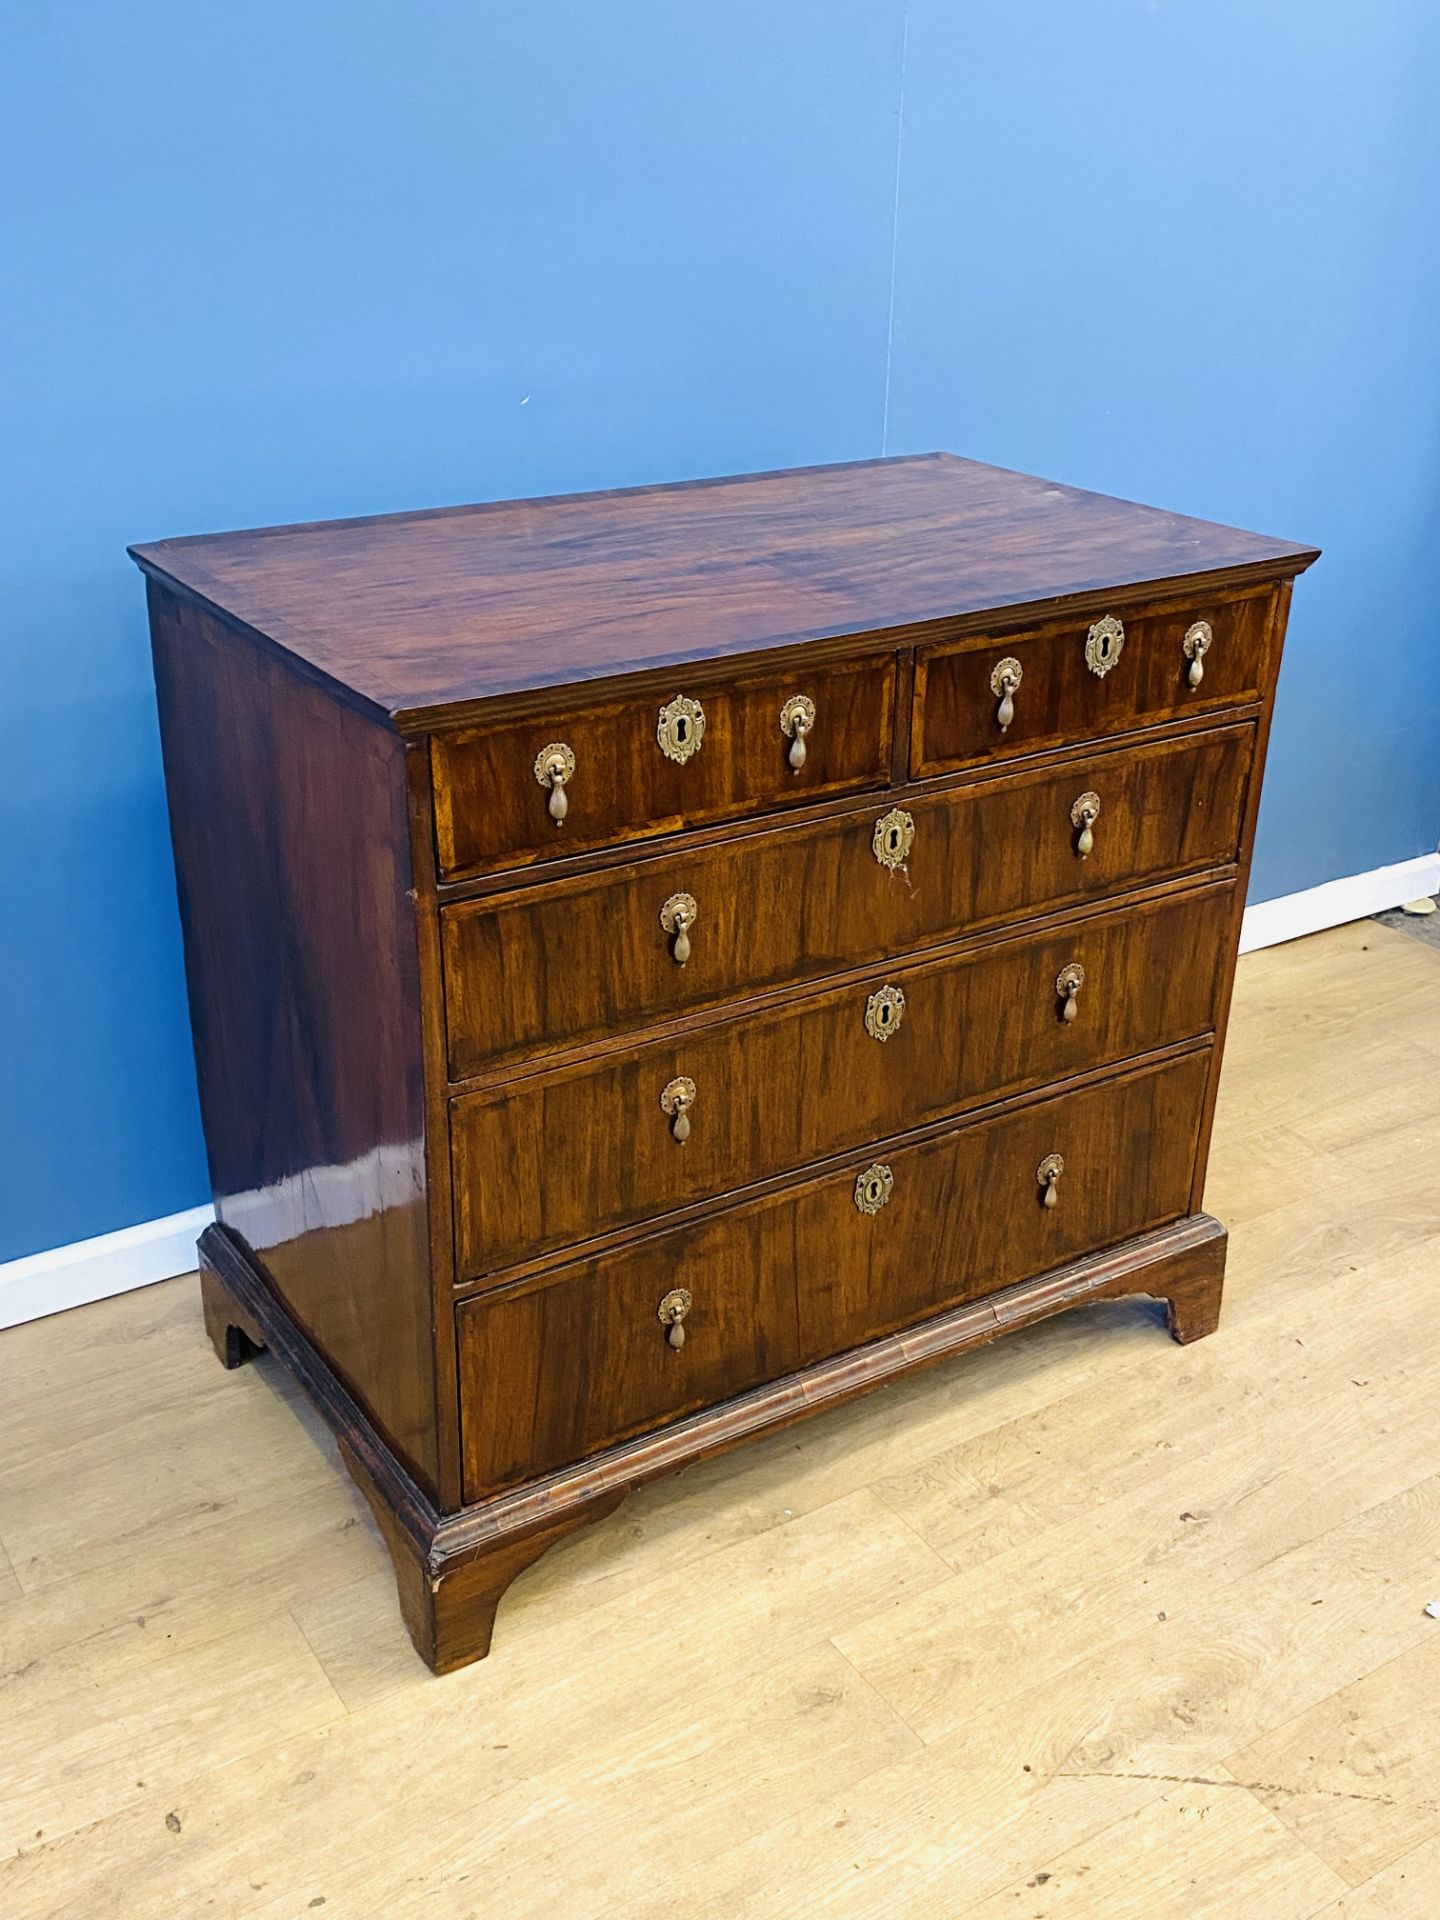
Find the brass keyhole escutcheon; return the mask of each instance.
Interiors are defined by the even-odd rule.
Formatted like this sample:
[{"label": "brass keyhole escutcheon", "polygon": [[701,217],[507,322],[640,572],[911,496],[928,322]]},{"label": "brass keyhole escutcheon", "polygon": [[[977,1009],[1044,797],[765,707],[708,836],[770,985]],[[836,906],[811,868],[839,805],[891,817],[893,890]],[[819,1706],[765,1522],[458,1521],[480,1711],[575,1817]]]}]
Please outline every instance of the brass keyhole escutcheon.
[{"label": "brass keyhole escutcheon", "polygon": [[698,1095],[695,1081],[687,1076],[679,1076],[668,1083],[660,1094],[660,1107],[671,1119],[671,1131],[675,1140],[682,1145],[689,1139],[691,1129],[690,1114]]},{"label": "brass keyhole escutcheon", "polygon": [[883,1163],[874,1163],[857,1176],[854,1189],[854,1203],[861,1213],[870,1216],[877,1214],[888,1203],[893,1191],[893,1175],[889,1166]]},{"label": "brass keyhole escutcheon", "polygon": [[1013,657],[1007,657],[999,662],[993,670],[990,679],[991,690],[999,699],[996,717],[1001,732],[1007,731],[1014,719],[1014,696],[1021,683],[1023,672],[1021,663]]},{"label": "brass keyhole escutcheon", "polygon": [[887,984],[869,996],[864,1016],[866,1029],[870,1036],[878,1041],[884,1042],[899,1028],[904,1015],[906,1002],[903,990]]},{"label": "brass keyhole escutcheon", "polygon": [[684,966],[691,956],[690,930],[698,919],[698,906],[693,896],[682,892],[668,897],[660,909],[659,917],[663,930],[672,937],[671,954],[676,965]]},{"label": "brass keyhole escutcheon", "polygon": [[789,697],[780,711],[780,727],[782,734],[792,741],[788,753],[788,762],[792,771],[798,773],[803,767],[807,758],[806,742],[815,725],[816,711],[813,700],[802,694]]},{"label": "brass keyhole escutcheon", "polygon": [[1189,663],[1186,676],[1188,686],[1193,689],[1199,687],[1203,680],[1204,674],[1203,660],[1213,641],[1213,629],[1208,621],[1198,620],[1188,628],[1182,644],[1184,654]]},{"label": "brass keyhole escutcheon", "polygon": [[875,824],[872,839],[872,847],[875,859],[883,866],[893,870],[904,866],[913,845],[915,830],[914,818],[905,810],[897,808],[885,814]]},{"label": "brass keyhole escutcheon", "polygon": [[1085,980],[1085,970],[1079,962],[1073,962],[1066,965],[1056,977],[1055,985],[1056,991],[1062,1002],[1062,1020],[1071,1024],[1078,1016],[1078,993]]},{"label": "brass keyhole escutcheon", "polygon": [[1104,677],[1118,661],[1124,646],[1124,631],[1122,621],[1108,614],[1091,625],[1088,631],[1085,647],[1086,664],[1097,676]]},{"label": "brass keyhole escutcheon", "polygon": [[679,764],[684,764],[702,747],[705,731],[705,714],[699,702],[685,695],[678,695],[659,710],[657,725],[657,741],[666,757]]},{"label": "brass keyhole escutcheon", "polygon": [[541,749],[534,764],[535,777],[540,787],[549,789],[548,812],[557,828],[563,824],[568,811],[567,783],[573,779],[576,766],[575,755],[569,746],[562,742],[553,742]]},{"label": "brass keyhole escutcheon", "polygon": [[684,1288],[678,1288],[667,1293],[659,1304],[657,1311],[658,1317],[667,1330],[666,1338],[670,1347],[677,1350],[685,1344],[686,1335],[683,1322],[693,1303],[690,1291]]},{"label": "brass keyhole escutcheon", "polygon": [[1057,1152],[1046,1155],[1036,1168],[1036,1178],[1043,1190],[1043,1206],[1047,1209],[1053,1209],[1058,1203],[1058,1181],[1064,1170],[1065,1163],[1062,1155]]},{"label": "brass keyhole escutcheon", "polygon": [[1075,850],[1081,859],[1087,858],[1093,849],[1094,841],[1094,826],[1101,810],[1101,803],[1098,795],[1091,790],[1081,794],[1072,805],[1071,814],[1072,823],[1079,831]]}]

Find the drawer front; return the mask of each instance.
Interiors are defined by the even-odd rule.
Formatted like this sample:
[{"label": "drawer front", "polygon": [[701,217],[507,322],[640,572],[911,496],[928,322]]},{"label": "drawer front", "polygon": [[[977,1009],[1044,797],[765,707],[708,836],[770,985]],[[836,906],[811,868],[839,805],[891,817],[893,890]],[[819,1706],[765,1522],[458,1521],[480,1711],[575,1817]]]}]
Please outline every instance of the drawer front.
[{"label": "drawer front", "polygon": [[[838,1172],[562,1270],[522,1289],[480,1297],[457,1308],[466,1499],[472,1500],[573,1461],[783,1374],[1177,1218],[1186,1211],[1209,1049],[883,1154],[889,1193],[874,1212],[861,1211],[855,1196],[871,1155]],[[677,1288],[689,1292],[682,1346],[671,1345],[660,1309]],[[1037,1169],[1051,1153],[1064,1157],[1054,1207],[1045,1207]],[[869,1206],[887,1184],[879,1175],[862,1194]]]},{"label": "drawer front", "polygon": [[1188,599],[1115,616],[1118,634],[1100,618],[1070,619],[1016,632],[966,637],[962,642],[921,650],[917,657],[911,749],[911,776],[918,778],[1259,699],[1272,683],[1278,652],[1273,593],[1270,589],[1223,600]]},{"label": "drawer front", "polygon": [[568,693],[539,714],[437,736],[431,744],[439,864],[446,877],[502,870],[888,783],[896,662],[886,659],[777,670],[715,682],[678,671],[664,693],[605,700]]},{"label": "drawer front", "polygon": [[[1236,856],[1254,732],[1249,724],[1135,749],[1069,758],[1066,763],[905,801],[914,839],[901,866],[882,865],[875,852],[877,828],[891,810],[878,808],[747,836],[504,896],[447,907],[442,927],[451,1073],[456,1079],[566,1045],[592,1041],[755,992],[853,967],[950,939],[1021,912],[1042,912],[1232,860]],[[696,908],[683,966],[660,916],[674,897],[686,897]],[[1082,858],[1075,804],[1088,791],[1100,798],[1091,851]]]},{"label": "drawer front", "polygon": [[594,1062],[462,1097],[452,1107],[457,1269],[462,1279],[478,1278],[532,1256],[726,1192],[995,1099],[1208,1032],[1215,1024],[1234,890],[1225,884],[971,952],[893,968],[865,982],[725,1021],[689,1035],[659,1039]]}]

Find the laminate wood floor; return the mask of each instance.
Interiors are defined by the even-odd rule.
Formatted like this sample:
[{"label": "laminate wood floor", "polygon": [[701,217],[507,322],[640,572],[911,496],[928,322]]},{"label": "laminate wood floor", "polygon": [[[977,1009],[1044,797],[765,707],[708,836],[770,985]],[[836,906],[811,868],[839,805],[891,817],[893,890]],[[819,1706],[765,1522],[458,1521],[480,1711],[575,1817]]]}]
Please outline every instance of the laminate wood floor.
[{"label": "laminate wood floor", "polygon": [[1047,1920],[1431,1920],[1440,1910],[1440,1622],[1423,1611],[1440,1587],[1440,952],[1370,922],[1242,959],[1207,1204],[1233,1228],[1226,1309],[1218,1335],[1180,1350],[1141,1301],[1077,1311],[634,1497],[612,1519],[554,1551],[510,1590],[490,1660],[442,1681],[425,1674],[399,1625],[387,1556],[318,1424],[270,1360],[225,1375],[205,1342],[194,1281],[174,1282],[0,1334],[0,1912],[9,1920],[411,1920],[624,1920],[849,1916]]}]

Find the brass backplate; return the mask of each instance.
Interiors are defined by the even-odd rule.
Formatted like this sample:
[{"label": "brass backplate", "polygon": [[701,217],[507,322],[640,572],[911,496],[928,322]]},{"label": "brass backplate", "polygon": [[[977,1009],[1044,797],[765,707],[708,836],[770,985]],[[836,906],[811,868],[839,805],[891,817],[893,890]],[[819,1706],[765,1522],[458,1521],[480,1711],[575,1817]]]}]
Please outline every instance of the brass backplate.
[{"label": "brass backplate", "polygon": [[537,756],[534,765],[534,772],[537,783],[542,787],[549,787],[558,772],[562,784],[567,784],[573,779],[576,765],[575,755],[569,746],[562,742],[554,742],[543,747]]},{"label": "brass backplate", "polygon": [[663,1324],[672,1325],[682,1320],[693,1304],[690,1290],[683,1288],[676,1288],[667,1293],[659,1304],[656,1314]]},{"label": "brass backplate", "polygon": [[695,924],[698,916],[698,906],[694,896],[681,892],[668,897],[659,910],[660,923],[665,932],[672,935],[676,934],[683,926],[687,928]]},{"label": "brass backplate", "polygon": [[1203,619],[1195,622],[1187,629],[1182,644],[1184,653],[1187,658],[1193,660],[1197,657],[1202,657],[1208,651],[1213,639],[1213,630],[1209,622]]},{"label": "brass backplate", "polygon": [[672,1117],[680,1112],[689,1110],[694,1105],[697,1095],[696,1083],[688,1076],[680,1076],[667,1083],[660,1096],[660,1105],[664,1112]]},{"label": "brass backplate", "polygon": [[990,682],[992,693],[999,697],[1008,692],[1012,694],[1019,689],[1023,676],[1023,670],[1020,661],[1013,657],[1006,657],[997,663],[992,671]]},{"label": "brass backplate", "polygon": [[801,724],[801,731],[807,735],[815,726],[816,711],[813,699],[800,693],[787,699],[780,712],[780,729],[787,738],[794,738],[797,719]]}]

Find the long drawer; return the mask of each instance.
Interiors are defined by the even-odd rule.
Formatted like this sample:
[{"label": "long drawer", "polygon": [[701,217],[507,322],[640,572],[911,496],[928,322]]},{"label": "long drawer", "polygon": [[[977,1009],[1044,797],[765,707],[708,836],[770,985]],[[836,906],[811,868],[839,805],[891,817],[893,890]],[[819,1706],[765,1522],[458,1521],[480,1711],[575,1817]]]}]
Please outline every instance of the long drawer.
[{"label": "long drawer", "polygon": [[[1254,730],[1245,723],[1135,749],[1071,756],[1062,763],[909,798],[902,804],[778,828],[513,893],[449,906],[441,914],[451,1074],[456,1080],[562,1046],[600,1039],[764,989],[813,978],[943,942],[1019,913],[1036,914],[1230,861],[1237,852]],[[693,908],[684,964],[672,925],[677,899]],[[1085,855],[1081,806],[1089,795],[1099,806]]]},{"label": "long drawer", "polygon": [[1069,616],[1030,628],[970,635],[917,654],[911,741],[911,772],[918,779],[994,760],[1258,700],[1271,683],[1278,661],[1279,636],[1273,619],[1274,591],[1269,587],[1242,595],[1187,597],[1099,618]]},{"label": "long drawer", "polygon": [[[1205,1048],[1167,1063],[961,1126],[920,1143],[876,1154],[827,1177],[741,1205],[503,1292],[481,1295],[457,1308],[465,1491],[469,1501],[555,1468],[808,1364],[1172,1220],[1186,1210],[1209,1053]],[[1042,1167],[1054,1154],[1063,1160],[1048,1207]],[[683,1306],[683,1343],[674,1346],[668,1318]]]},{"label": "long drawer", "polygon": [[438,858],[445,876],[500,870],[885,784],[889,780],[896,668],[893,655],[803,668],[772,665],[719,680],[680,669],[661,695],[590,696],[572,691],[534,715],[485,723],[436,737],[432,745]]},{"label": "long drawer", "polygon": [[458,1273],[471,1280],[551,1250],[935,1121],[1007,1094],[1114,1063],[1212,1030],[1220,988],[1234,888],[1226,883],[926,962],[896,965],[864,982],[741,1014],[682,1036],[659,1038],[560,1072],[532,1076],[458,1098],[451,1107]]}]

